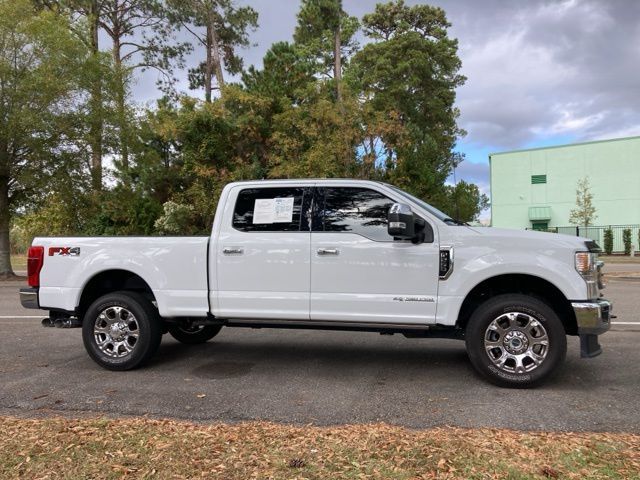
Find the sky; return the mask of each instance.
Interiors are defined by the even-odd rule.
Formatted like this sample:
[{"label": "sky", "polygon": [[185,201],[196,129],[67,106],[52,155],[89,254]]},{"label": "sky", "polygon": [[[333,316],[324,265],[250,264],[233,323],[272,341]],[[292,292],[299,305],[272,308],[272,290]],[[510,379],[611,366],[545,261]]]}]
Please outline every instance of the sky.
[{"label": "sky", "polygon": [[[435,0],[424,2],[406,0],[407,4],[429,3],[443,8],[452,24],[448,35],[459,40],[459,56],[462,62],[461,73],[467,77],[466,84],[458,89],[456,104],[460,111],[459,125],[468,133],[458,143],[456,149],[467,158],[457,169],[456,178],[475,183],[489,196],[489,153],[509,150],[640,135],[640,0]],[[299,4],[298,0],[237,0],[238,5],[251,5],[259,14],[259,27],[249,36],[253,46],[241,52],[246,65],[260,66],[265,52],[274,42],[292,39]],[[142,103],[152,101],[160,95],[153,87],[155,79],[151,73],[143,74],[133,90],[134,98]],[[373,10],[380,0],[343,0],[343,7],[351,15],[359,17]],[[178,90],[188,92],[186,74],[179,77]],[[200,60],[192,55],[187,62],[193,66]]]}]

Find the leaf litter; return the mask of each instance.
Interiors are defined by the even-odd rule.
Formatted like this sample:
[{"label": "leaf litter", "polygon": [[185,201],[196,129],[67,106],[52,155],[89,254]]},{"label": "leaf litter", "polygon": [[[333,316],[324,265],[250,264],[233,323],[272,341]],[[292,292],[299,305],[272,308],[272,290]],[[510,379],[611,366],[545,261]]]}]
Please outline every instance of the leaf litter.
[{"label": "leaf litter", "polygon": [[507,478],[624,479],[640,478],[640,434],[523,432],[500,429],[483,429],[441,428],[416,430],[385,424],[348,425],[331,427],[295,426],[264,422],[198,424],[171,420],[90,418],[86,419],[24,419],[0,416],[0,478],[56,479],[61,478],[134,478],[185,479],[189,478],[256,479],[499,479]]}]

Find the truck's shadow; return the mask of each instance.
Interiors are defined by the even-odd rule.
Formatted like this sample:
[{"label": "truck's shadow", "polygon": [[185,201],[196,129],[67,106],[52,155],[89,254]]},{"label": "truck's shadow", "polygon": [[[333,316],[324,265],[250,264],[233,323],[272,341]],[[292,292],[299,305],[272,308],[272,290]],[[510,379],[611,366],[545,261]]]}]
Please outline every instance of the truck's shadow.
[{"label": "truck's shadow", "polygon": [[[290,378],[343,379],[365,376],[380,378],[382,383],[397,384],[413,381],[419,378],[434,382],[468,381],[477,386],[483,384],[492,389],[473,369],[466,354],[464,342],[453,340],[431,339],[390,339],[389,343],[374,341],[353,342],[353,338],[300,336],[283,334],[278,336],[270,335],[260,338],[252,336],[245,341],[239,336],[227,337],[221,336],[201,345],[185,345],[165,339],[154,359],[145,367],[152,369],[162,367],[164,371],[177,372],[205,380],[223,380],[255,375],[259,376],[268,375],[286,376]],[[591,365],[570,354],[561,372],[547,381],[542,388],[556,388],[561,385],[563,390],[581,390],[596,380]]]},{"label": "truck's shadow", "polygon": [[388,345],[359,343],[355,344],[350,342],[312,339],[289,338],[284,334],[281,338],[269,337],[258,341],[254,338],[247,342],[237,339],[215,339],[205,344],[192,346],[171,342],[164,342],[153,360],[148,364],[148,368],[162,367],[172,371],[188,368],[190,374],[203,379],[220,379],[244,376],[258,370],[263,373],[269,371],[294,375],[306,375],[311,373],[321,378],[325,376],[338,377],[360,371],[362,375],[382,372],[391,374],[395,377],[422,375],[430,375],[434,378],[473,374],[462,342],[437,340],[426,343],[422,339],[406,339],[406,345],[399,346],[397,342]]}]

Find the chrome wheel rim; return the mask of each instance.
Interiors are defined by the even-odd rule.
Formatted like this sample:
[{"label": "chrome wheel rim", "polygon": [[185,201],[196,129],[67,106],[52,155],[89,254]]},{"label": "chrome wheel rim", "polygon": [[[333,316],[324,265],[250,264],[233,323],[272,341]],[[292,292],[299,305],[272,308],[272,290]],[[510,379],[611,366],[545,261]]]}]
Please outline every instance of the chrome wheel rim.
[{"label": "chrome wheel rim", "polygon": [[94,339],[99,350],[106,355],[113,358],[122,358],[131,354],[134,350],[138,343],[139,333],[139,326],[136,317],[130,311],[123,307],[117,306],[113,306],[107,308],[100,313],[97,318],[94,325]]},{"label": "chrome wheel rim", "polygon": [[492,363],[501,370],[505,372],[519,374],[531,372],[541,366],[549,352],[549,339],[545,328],[537,319],[530,315],[522,312],[509,312],[499,316],[490,323],[485,332],[484,339],[485,350]]}]

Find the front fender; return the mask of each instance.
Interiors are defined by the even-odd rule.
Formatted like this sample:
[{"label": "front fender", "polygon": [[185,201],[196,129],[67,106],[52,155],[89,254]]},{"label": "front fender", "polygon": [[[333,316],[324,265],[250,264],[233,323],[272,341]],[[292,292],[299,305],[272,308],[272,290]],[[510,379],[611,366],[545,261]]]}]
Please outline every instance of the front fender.
[{"label": "front fender", "polygon": [[572,265],[562,259],[540,253],[533,252],[524,258],[521,253],[508,253],[500,254],[494,252],[466,260],[464,254],[457,257],[452,275],[446,280],[441,281],[439,286],[437,318],[439,323],[446,325],[455,325],[463,302],[469,293],[478,285],[486,280],[499,276],[513,274],[526,275],[542,279],[553,285],[569,300],[586,299],[588,294],[585,282]]}]

